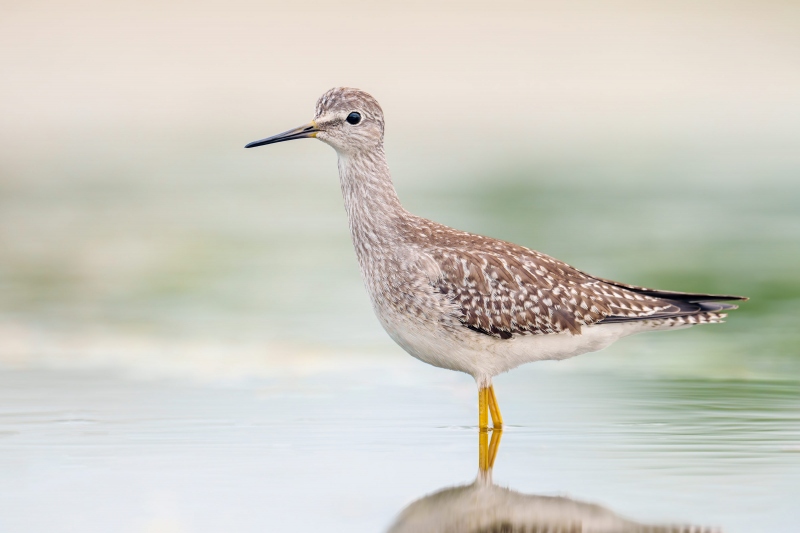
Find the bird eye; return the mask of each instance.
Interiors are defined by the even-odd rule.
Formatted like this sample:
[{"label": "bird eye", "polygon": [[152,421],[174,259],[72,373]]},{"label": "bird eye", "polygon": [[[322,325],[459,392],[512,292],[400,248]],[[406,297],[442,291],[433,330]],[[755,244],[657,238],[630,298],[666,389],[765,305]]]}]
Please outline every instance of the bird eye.
[{"label": "bird eye", "polygon": [[346,120],[348,123],[353,125],[358,124],[361,120],[361,115],[357,112],[352,112],[347,116]]}]

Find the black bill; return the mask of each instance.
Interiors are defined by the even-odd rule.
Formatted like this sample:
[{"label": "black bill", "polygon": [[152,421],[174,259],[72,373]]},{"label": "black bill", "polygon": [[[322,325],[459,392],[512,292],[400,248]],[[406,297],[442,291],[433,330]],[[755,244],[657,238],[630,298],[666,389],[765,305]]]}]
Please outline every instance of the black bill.
[{"label": "black bill", "polygon": [[244,147],[247,148],[251,148],[269,144],[304,138],[314,138],[319,130],[315,122],[312,121],[311,123],[267,138],[251,142]]}]

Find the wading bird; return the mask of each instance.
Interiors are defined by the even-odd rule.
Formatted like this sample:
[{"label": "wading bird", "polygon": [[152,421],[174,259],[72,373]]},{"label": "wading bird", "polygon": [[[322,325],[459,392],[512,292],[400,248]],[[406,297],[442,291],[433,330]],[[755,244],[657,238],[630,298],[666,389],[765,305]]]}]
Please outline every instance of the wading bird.
[{"label": "wading bird", "polygon": [[662,291],[625,284],[593,276],[542,253],[515,244],[457,230],[411,214],[403,208],[394,188],[384,151],[384,115],[377,101],[366,92],[351,88],[333,88],[317,101],[315,119],[306,125],[248,144],[247,148],[304,138],[316,138],[332,146],[337,152],[340,179],[351,235],[363,278],[377,316],[392,339],[413,356],[434,366],[468,373],[474,377],[479,391],[479,428],[487,429],[489,413],[496,428],[503,424],[492,383],[492,377],[530,361],[559,360],[602,349],[625,336],[646,331],[672,329],[699,324],[720,322],[734,305],[719,302],[747,299],[733,296]]}]

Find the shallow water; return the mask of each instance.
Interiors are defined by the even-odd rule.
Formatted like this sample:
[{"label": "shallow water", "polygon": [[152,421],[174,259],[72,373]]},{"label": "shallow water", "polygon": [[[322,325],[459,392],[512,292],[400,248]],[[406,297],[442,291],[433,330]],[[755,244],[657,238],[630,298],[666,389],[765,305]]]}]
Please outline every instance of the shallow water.
[{"label": "shallow water", "polygon": [[[5,369],[0,376],[0,441],[3,451],[0,481],[0,531],[203,531],[324,530],[383,531],[408,504],[438,490],[471,483],[478,470],[475,390],[470,378],[433,369],[398,354],[374,354],[369,357],[330,354],[343,363],[339,369],[303,370],[303,356],[274,376],[216,380],[135,375],[112,370],[64,368],[57,370]],[[493,474],[495,484],[525,495],[566,496],[575,501],[593,503],[639,524],[690,524],[738,532],[796,530],[800,473],[800,383],[784,375],[712,376],[677,374],[659,364],[660,354],[635,355],[629,345],[619,355],[592,354],[583,366],[578,360],[532,365],[495,380],[507,423]]]}]

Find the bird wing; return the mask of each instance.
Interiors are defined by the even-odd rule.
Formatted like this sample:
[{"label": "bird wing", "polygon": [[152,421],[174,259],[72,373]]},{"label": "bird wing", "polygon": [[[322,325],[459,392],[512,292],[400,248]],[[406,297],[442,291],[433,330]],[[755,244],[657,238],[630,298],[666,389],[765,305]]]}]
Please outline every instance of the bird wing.
[{"label": "bird wing", "polygon": [[701,293],[690,293],[674,291],[667,291],[637,286],[606,279],[594,276],[589,276],[609,285],[622,288],[630,291],[658,298],[695,303],[702,303],[728,301],[738,300],[739,301],[747,301],[747,297],[732,295],[725,295]]},{"label": "bird wing", "polygon": [[510,243],[466,233],[452,234],[427,251],[439,267],[439,276],[432,281],[435,290],[448,297],[460,312],[459,319],[464,326],[479,332],[507,339],[514,334],[547,334],[567,331],[580,335],[582,326],[606,322],[674,318],[706,311],[701,305],[648,295],[632,286],[626,286],[593,277],[550,256]]}]

